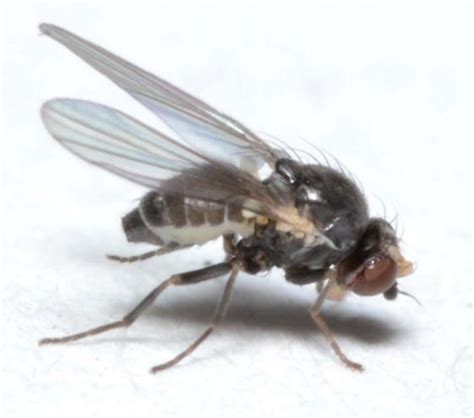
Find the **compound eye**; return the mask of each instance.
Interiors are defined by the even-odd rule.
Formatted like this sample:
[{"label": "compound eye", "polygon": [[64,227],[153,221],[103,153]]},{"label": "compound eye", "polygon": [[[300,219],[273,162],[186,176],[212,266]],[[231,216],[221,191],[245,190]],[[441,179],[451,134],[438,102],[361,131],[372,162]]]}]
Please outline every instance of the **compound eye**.
[{"label": "compound eye", "polygon": [[380,255],[371,258],[362,271],[357,276],[352,287],[352,291],[357,294],[363,296],[373,296],[385,292],[393,286],[398,275],[398,266],[395,260],[388,256],[384,255]]}]

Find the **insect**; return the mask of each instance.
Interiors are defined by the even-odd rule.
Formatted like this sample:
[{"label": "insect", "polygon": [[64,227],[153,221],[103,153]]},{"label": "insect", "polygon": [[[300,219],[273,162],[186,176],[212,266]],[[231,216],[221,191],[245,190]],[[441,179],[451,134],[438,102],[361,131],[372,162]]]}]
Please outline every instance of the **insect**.
[{"label": "insect", "polygon": [[198,283],[226,275],[228,279],[212,322],[200,337],[176,357],[151,369],[152,373],[171,367],[193,352],[215,329],[225,316],[235,281],[239,272],[255,274],[277,267],[283,270],[288,281],[298,285],[316,283],[319,293],[310,311],[311,317],[343,364],[354,370],[363,370],[362,366],[346,357],[321,315],[321,307],[326,298],[339,298],[349,291],[364,296],[383,294],[389,300],[398,295],[397,278],[413,273],[413,265],[401,255],[398,239],[393,227],[384,219],[369,216],[365,197],[353,180],[341,170],[319,162],[308,164],[295,160],[281,147],[271,146],[242,124],[187,93],[96,45],[54,25],[40,24],[41,32],[59,42],[104,75],[164,121],[182,140],[176,140],[115,109],[92,102],[62,98],[50,100],[43,105],[41,113],[46,128],[59,143],[84,160],[150,189],[136,208],[122,218],[123,230],[129,242],[154,244],[158,249],[141,255],[129,257],[109,256],[119,262],[132,262],[175,251],[223,237],[226,258],[223,262],[196,270],[173,275],[154,289],[130,312],[120,320],[83,332],[59,338],[43,338],[39,345],[71,342],[117,328],[130,326],[167,288]]}]

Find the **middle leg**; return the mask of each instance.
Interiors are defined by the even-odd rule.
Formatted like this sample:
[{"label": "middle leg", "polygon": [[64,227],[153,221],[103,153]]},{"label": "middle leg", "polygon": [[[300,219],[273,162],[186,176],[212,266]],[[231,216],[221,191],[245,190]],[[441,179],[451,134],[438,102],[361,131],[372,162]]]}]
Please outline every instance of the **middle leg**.
[{"label": "middle leg", "polygon": [[229,304],[232,291],[236,278],[240,270],[238,265],[235,265],[232,270],[229,278],[227,282],[222,296],[213,319],[211,323],[201,335],[190,345],[182,352],[170,360],[152,368],[149,372],[154,373],[167,369],[175,365],[194,351],[215,329],[225,316]]}]

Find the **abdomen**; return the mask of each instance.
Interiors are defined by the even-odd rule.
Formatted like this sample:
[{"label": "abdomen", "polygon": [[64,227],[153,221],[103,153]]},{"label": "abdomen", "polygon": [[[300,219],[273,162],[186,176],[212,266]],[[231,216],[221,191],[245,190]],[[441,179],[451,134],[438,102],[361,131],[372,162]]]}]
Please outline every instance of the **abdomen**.
[{"label": "abdomen", "polygon": [[158,245],[176,244],[181,245],[201,244],[217,238],[222,235],[232,233],[246,237],[254,232],[253,219],[243,217],[241,209],[222,204],[209,202],[193,198],[188,198],[177,195],[152,191],[145,195],[141,200],[138,208],[132,211],[122,219],[123,228],[129,242],[145,242]]}]

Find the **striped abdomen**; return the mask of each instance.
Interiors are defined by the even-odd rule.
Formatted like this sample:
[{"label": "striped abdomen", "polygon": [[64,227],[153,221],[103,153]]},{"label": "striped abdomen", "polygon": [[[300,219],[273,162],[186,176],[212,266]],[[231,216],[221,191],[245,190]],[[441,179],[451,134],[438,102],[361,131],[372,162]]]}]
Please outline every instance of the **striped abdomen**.
[{"label": "striped abdomen", "polygon": [[253,233],[253,220],[243,216],[241,210],[222,204],[208,202],[192,198],[188,198],[177,195],[152,191],[145,195],[140,202],[139,207],[128,214],[122,219],[123,227],[129,242],[146,242],[158,245],[165,245],[173,243],[180,245],[200,244],[215,239],[224,234],[235,233],[245,237]]}]

